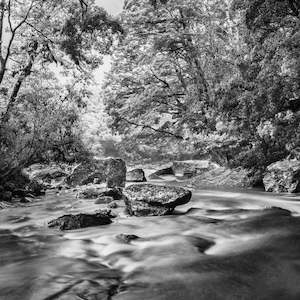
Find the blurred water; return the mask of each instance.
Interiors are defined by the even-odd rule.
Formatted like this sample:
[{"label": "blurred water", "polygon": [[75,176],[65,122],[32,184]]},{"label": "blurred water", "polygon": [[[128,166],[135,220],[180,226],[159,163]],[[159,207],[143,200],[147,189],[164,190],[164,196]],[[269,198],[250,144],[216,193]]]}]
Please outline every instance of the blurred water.
[{"label": "blurred water", "polygon": [[[191,203],[178,208],[175,215],[162,217],[129,217],[124,214],[123,203],[118,210],[120,216],[110,225],[65,232],[47,229],[47,221],[67,213],[92,212],[103,207],[94,204],[94,200],[81,200],[75,198],[74,192],[63,191],[58,195],[52,191],[39,200],[19,207],[0,211],[0,299],[10,300],[73,299],[169,299],[300,299],[300,197],[286,195],[276,196],[268,193],[249,191],[239,191],[233,192],[213,190],[194,190]],[[117,237],[121,233],[138,235],[140,238],[127,243]]]}]

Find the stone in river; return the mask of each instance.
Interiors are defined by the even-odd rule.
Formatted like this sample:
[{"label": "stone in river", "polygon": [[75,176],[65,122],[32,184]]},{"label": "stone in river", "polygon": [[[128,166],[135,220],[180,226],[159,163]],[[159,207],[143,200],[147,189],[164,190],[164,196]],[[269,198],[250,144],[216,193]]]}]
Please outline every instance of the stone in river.
[{"label": "stone in river", "polygon": [[137,184],[127,187],[124,191],[124,199],[128,213],[131,215],[140,216],[158,216],[170,214],[172,213],[176,206],[185,204],[189,202],[192,195],[191,191],[178,187],[164,186],[149,184]]},{"label": "stone in river", "polygon": [[97,198],[95,202],[95,204],[108,204],[114,201],[115,200],[111,197],[106,196],[102,196],[102,197]]},{"label": "stone in river", "polygon": [[149,178],[152,179],[161,179],[160,176],[169,175],[175,175],[173,170],[172,167],[165,167],[167,168],[160,169],[149,175]]},{"label": "stone in river", "polygon": [[139,239],[139,237],[135,235],[131,234],[125,234],[121,233],[123,234],[119,234],[115,237],[118,239],[123,242],[128,243],[129,243],[134,240]]},{"label": "stone in river", "polygon": [[110,158],[105,161],[106,168],[106,183],[108,188],[120,187],[124,187],[125,186],[126,178],[126,164],[124,160],[117,158]]},{"label": "stone in river", "polygon": [[127,172],[126,177],[126,181],[129,182],[145,182],[147,181],[143,169],[134,169],[132,170]]},{"label": "stone in river", "polygon": [[112,223],[110,214],[102,213],[103,212],[99,212],[95,214],[85,214],[69,215],[65,215],[49,222],[48,225],[51,229],[53,227],[57,227],[61,230],[70,230],[93,226],[106,225]]}]

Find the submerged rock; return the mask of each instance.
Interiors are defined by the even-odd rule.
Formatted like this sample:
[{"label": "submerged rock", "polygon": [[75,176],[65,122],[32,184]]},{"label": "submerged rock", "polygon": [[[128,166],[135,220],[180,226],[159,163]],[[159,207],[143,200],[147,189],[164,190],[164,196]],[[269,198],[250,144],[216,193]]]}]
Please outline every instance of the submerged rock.
[{"label": "submerged rock", "polygon": [[109,189],[102,191],[99,195],[99,197],[111,197],[115,200],[121,200],[123,197],[122,189],[118,188],[111,188],[113,189]]},{"label": "submerged rock", "polygon": [[101,189],[94,187],[88,187],[84,188],[79,191],[78,192],[76,196],[77,198],[90,199],[95,199],[101,196],[103,189]]},{"label": "submerged rock", "polygon": [[129,243],[134,240],[139,239],[139,237],[135,235],[129,234],[119,234],[115,237],[118,239],[123,242],[128,243]]},{"label": "submerged rock", "polygon": [[102,196],[102,197],[97,198],[95,202],[95,204],[108,204],[114,201],[115,200],[111,197],[106,196]]},{"label": "submerged rock", "polygon": [[126,181],[131,182],[145,182],[147,181],[143,169],[135,169],[128,172],[127,171],[126,177]]},{"label": "submerged rock", "polygon": [[160,176],[169,175],[175,175],[173,170],[172,167],[165,167],[167,168],[160,169],[156,171],[149,175],[149,178],[152,179],[160,179]]},{"label": "submerged rock", "polygon": [[115,209],[119,207],[118,203],[114,201],[112,203],[111,201],[108,205],[107,204],[108,208]]},{"label": "submerged rock", "polygon": [[141,216],[157,216],[164,215],[172,213],[176,206],[185,204],[189,202],[191,198],[192,193],[188,190],[178,187],[163,186],[150,184],[139,184],[135,185],[128,186],[124,191],[124,200],[128,211],[130,215]]},{"label": "submerged rock", "polygon": [[117,158],[110,158],[105,161],[106,170],[106,179],[107,187],[110,188],[119,187],[123,187],[125,186],[126,178],[126,164],[124,160]]},{"label": "submerged rock", "polygon": [[77,198],[88,199],[95,199],[105,197],[110,197],[114,200],[121,200],[123,196],[121,189],[117,188],[108,189],[104,188],[95,187],[91,186],[92,187],[86,187],[82,189],[77,192]]},{"label": "submerged rock", "polygon": [[65,215],[49,222],[48,225],[50,228],[57,227],[61,230],[68,230],[77,229],[81,228],[94,226],[105,225],[112,223],[111,218],[111,216],[107,213],[102,212],[98,212],[95,214],[85,214],[69,215]]},{"label": "submerged rock", "polygon": [[274,163],[268,166],[266,173],[263,179],[264,186],[266,191],[271,192],[279,193],[284,192],[293,193],[300,192],[300,160],[283,160]]}]

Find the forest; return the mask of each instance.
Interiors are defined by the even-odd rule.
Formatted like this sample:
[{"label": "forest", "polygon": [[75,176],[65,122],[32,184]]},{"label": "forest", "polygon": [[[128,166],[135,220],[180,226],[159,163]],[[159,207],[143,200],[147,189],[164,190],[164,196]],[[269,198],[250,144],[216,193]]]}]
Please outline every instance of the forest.
[{"label": "forest", "polygon": [[108,12],[109,1],[91,0],[0,0],[0,248],[4,251],[0,274],[0,299],[12,300],[89,299],[159,300],[202,299],[276,299],[299,299],[300,291],[296,283],[300,276],[298,260],[300,251],[299,220],[300,166],[300,2],[296,0],[121,0],[123,8],[120,13],[112,14]]},{"label": "forest", "polygon": [[[114,19],[92,1],[36,1],[2,1],[0,18],[1,60],[0,84],[1,98],[1,178],[35,162],[53,161],[76,162],[90,155],[106,155],[111,152],[130,161],[152,161],[189,158],[213,157],[217,162],[232,168],[242,167],[246,169],[254,183],[259,182],[268,165],[286,158],[299,158],[299,102],[300,39],[299,32],[299,3],[295,1],[196,1],[126,1],[122,13]],[[104,55],[111,55],[112,63],[97,101],[101,101],[105,108],[100,114],[94,125],[97,129],[87,137],[80,118],[95,97],[91,91],[93,70],[101,66]]]}]

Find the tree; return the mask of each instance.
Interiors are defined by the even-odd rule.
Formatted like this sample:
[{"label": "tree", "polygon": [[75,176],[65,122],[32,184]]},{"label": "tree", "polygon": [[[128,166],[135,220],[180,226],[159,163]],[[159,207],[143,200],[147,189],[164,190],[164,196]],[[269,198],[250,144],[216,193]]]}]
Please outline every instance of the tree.
[{"label": "tree", "polygon": [[[101,63],[103,54],[107,54],[113,41],[113,34],[122,31],[117,22],[110,18],[104,10],[95,5],[93,1],[85,1],[71,0],[67,1],[39,0],[6,1],[2,0],[0,16],[0,40],[1,44],[0,57],[0,87],[7,89],[7,85],[12,87],[8,88],[7,107],[2,119],[4,123],[8,121],[11,109],[14,105],[23,82],[33,71],[34,66],[45,67],[46,64],[60,64],[66,71],[76,68],[80,71],[88,73],[92,69],[96,68]],[[10,77],[14,77],[14,84],[5,82]],[[8,23],[7,27],[9,34],[4,33],[6,21]]]},{"label": "tree", "polygon": [[[232,61],[228,58],[229,52],[225,50],[224,45],[234,33],[225,30],[232,27],[228,15],[220,13],[228,8],[228,3],[223,1],[198,1],[194,0],[186,1],[140,1],[126,1],[121,21],[126,34],[122,42],[113,53],[113,67],[107,78],[104,94],[107,110],[112,117],[112,126],[121,133],[133,132],[139,134],[148,133],[183,139],[187,129],[195,133],[215,128],[215,119],[211,108],[215,100],[214,90],[216,85],[233,70]],[[219,80],[211,71],[211,67],[222,66],[222,70],[228,70],[228,74],[218,74]]]}]

